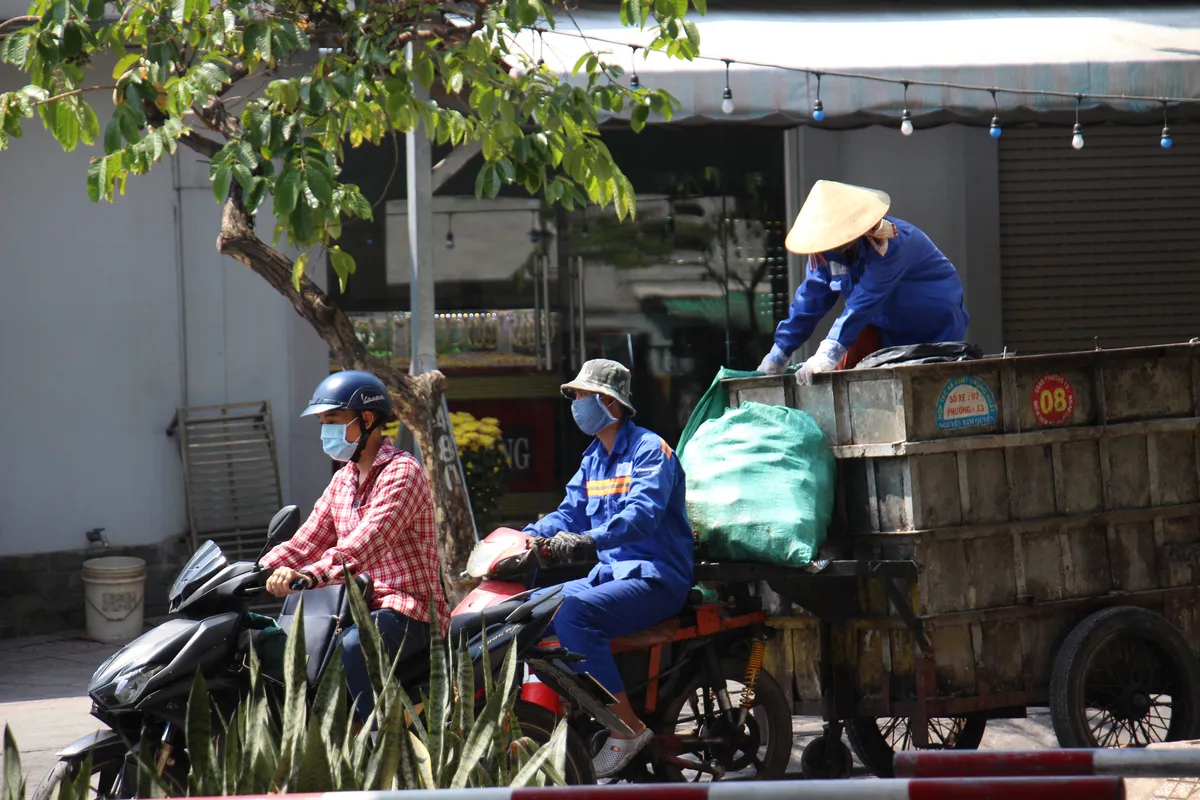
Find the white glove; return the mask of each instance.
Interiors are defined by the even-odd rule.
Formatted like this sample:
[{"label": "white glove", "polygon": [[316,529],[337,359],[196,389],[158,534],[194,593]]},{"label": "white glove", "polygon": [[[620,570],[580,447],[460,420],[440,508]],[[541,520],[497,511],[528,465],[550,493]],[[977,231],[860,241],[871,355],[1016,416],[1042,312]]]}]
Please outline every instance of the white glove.
[{"label": "white glove", "polygon": [[756,371],[770,375],[776,375],[782,373],[786,367],[788,360],[788,355],[783,352],[777,345],[773,345],[772,349],[764,358]]},{"label": "white glove", "polygon": [[827,372],[833,370],[846,354],[846,348],[835,341],[826,339],[821,342],[816,353],[808,359],[796,374],[797,384],[808,385],[812,383],[814,373]]}]

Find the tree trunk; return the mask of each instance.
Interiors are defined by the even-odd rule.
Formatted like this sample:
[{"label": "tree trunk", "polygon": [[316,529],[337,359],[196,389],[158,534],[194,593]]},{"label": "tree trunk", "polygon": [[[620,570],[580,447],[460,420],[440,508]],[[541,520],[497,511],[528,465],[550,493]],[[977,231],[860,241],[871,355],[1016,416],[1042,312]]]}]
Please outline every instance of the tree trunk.
[{"label": "tree trunk", "polygon": [[322,289],[304,275],[297,293],[292,278],[293,262],[258,237],[254,229],[253,219],[242,204],[240,187],[235,185],[223,209],[221,230],[216,242],[218,251],[245,264],[290,301],[299,315],[308,321],[330,347],[341,368],[370,371],[392,388],[399,418],[413,434],[424,463],[435,506],[444,588],[452,608],[474,584],[460,577],[475,541],[468,497],[443,400],[444,376],[438,370],[413,377],[393,368],[389,363],[369,354],[356,335],[351,321],[329,298]]}]

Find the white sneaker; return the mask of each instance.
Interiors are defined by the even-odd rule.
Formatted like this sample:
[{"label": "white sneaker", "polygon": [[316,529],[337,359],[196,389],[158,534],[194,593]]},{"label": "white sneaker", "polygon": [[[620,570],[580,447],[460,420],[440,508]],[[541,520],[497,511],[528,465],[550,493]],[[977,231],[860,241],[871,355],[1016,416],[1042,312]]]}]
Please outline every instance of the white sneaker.
[{"label": "white sneaker", "polygon": [[626,768],[634,758],[653,738],[653,732],[647,727],[636,737],[632,739],[621,739],[610,736],[593,760],[594,771],[598,779],[610,778],[618,774]]}]

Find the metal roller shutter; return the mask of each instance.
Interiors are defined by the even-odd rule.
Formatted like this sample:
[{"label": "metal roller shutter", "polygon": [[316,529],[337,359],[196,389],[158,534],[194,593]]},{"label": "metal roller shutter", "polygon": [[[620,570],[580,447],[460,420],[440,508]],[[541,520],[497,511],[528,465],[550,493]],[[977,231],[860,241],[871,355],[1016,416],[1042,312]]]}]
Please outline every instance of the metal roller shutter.
[{"label": "metal roller shutter", "polygon": [[1122,347],[1184,341],[1200,335],[1200,125],[1172,125],[1174,147],[1166,151],[1159,146],[1158,127],[1107,126],[1085,129],[1086,146],[1079,152],[1070,147],[1070,128],[1006,129],[999,145],[1000,226],[1004,344],[1012,351],[1033,352]]}]

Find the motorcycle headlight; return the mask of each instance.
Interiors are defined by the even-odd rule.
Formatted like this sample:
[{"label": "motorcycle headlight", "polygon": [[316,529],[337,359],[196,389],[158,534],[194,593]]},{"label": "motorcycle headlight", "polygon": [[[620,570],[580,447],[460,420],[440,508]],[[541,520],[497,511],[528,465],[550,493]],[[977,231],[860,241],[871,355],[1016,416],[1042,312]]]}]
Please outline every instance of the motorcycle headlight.
[{"label": "motorcycle headlight", "polygon": [[152,678],[164,669],[164,665],[149,665],[127,669],[118,675],[114,692],[115,699],[122,705],[131,705],[139,698]]}]

